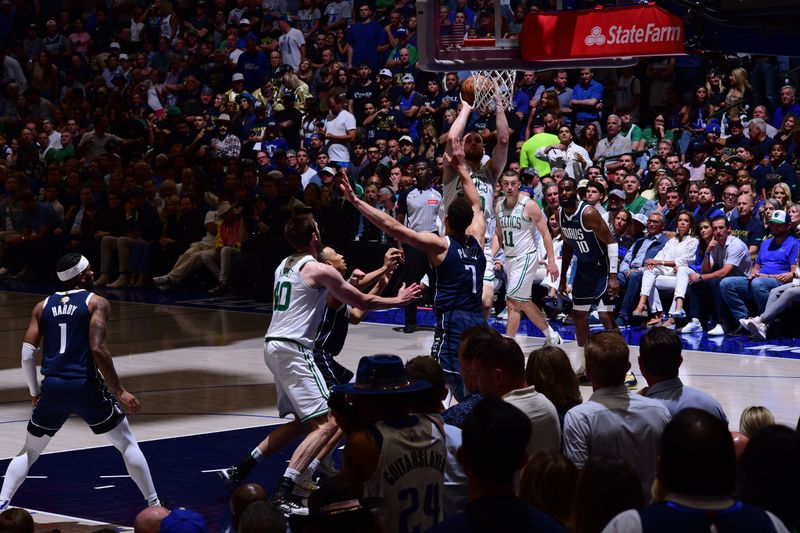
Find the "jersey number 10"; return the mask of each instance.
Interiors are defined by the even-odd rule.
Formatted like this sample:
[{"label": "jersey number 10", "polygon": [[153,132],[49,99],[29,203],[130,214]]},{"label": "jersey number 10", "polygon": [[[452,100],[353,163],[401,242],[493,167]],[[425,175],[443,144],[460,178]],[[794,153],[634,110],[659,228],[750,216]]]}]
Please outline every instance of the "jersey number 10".
[{"label": "jersey number 10", "polygon": [[277,284],[274,291],[273,308],[276,311],[286,311],[289,307],[291,296],[291,283],[285,281]]}]

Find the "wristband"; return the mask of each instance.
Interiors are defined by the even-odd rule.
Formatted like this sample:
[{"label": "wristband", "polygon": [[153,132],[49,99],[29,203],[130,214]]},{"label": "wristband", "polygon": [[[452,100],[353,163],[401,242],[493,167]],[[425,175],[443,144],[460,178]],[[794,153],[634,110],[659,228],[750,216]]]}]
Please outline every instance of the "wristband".
[{"label": "wristband", "polygon": [[615,274],[618,273],[619,253],[619,247],[618,243],[614,242],[607,245],[608,256],[609,262],[609,273]]}]

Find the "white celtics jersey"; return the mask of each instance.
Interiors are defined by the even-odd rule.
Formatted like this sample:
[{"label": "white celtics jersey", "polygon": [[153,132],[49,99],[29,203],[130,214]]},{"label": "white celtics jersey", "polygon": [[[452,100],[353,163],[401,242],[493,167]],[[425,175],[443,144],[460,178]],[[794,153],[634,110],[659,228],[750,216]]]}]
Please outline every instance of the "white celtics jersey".
[{"label": "white celtics jersey", "polygon": [[[484,163],[477,171],[471,171],[472,178],[480,197],[486,223],[486,231],[485,242],[491,247],[491,240],[495,230],[494,195],[494,181],[487,167]],[[444,217],[450,204],[458,197],[463,195],[460,178],[456,172],[448,182],[443,183],[443,200],[440,211],[440,217],[442,228],[443,228]]]},{"label": "white celtics jersey", "polygon": [[531,197],[519,195],[516,205],[512,208],[507,208],[504,198],[498,202],[498,221],[501,225],[503,245],[504,250],[507,257],[514,257],[537,251],[538,241],[537,237],[538,231],[532,220],[526,217],[524,210]]},{"label": "white celtics jersey", "polygon": [[383,422],[376,423],[371,429],[380,450],[380,456],[377,467],[372,477],[364,483],[364,497],[382,498],[384,502],[379,516],[385,533],[393,533],[417,531],[426,531],[443,519],[444,472],[447,456],[444,434],[438,425],[427,415],[410,415],[418,420],[416,424],[399,427]]},{"label": "white celtics jersey", "polygon": [[317,332],[326,303],[328,292],[327,288],[313,288],[307,285],[301,275],[301,269],[305,264],[317,261],[310,255],[292,255],[286,258],[275,271],[274,297],[272,318],[265,337],[293,340],[309,348],[313,348]]}]

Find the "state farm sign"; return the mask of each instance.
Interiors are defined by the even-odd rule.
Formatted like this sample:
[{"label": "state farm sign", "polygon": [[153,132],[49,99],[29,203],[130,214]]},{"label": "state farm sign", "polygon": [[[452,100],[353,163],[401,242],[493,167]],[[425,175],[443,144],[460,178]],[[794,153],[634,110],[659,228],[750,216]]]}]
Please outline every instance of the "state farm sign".
[{"label": "state farm sign", "polygon": [[620,7],[570,12],[529,14],[524,21],[520,37],[521,59],[528,61],[557,61],[561,59],[631,57],[667,55],[676,55],[685,53],[683,46],[684,35],[682,19],[654,5]]}]

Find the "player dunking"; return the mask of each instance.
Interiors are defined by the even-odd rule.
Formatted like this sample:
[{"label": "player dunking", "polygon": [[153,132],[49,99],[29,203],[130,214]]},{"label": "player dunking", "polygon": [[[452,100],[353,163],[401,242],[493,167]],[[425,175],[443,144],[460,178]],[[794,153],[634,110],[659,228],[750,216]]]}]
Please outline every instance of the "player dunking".
[{"label": "player dunking", "polygon": [[[506,166],[509,138],[509,129],[505,111],[500,105],[496,109],[496,144],[488,161],[482,163],[484,155],[484,142],[480,132],[471,132],[462,137],[472,110],[470,105],[462,101],[462,107],[448,134],[446,152],[451,155],[454,141],[462,142],[468,171],[479,194],[485,222],[484,255],[486,260],[482,288],[482,310],[484,317],[488,318],[493,302],[494,294],[494,264],[492,252],[492,239],[495,233],[494,190],[498,179]],[[462,185],[456,170],[452,167],[445,165],[443,173],[443,200],[439,215],[442,220],[453,200],[462,194]]]},{"label": "player dunking", "polygon": [[520,177],[513,171],[506,171],[501,178],[501,186],[506,198],[499,201],[496,208],[497,217],[496,232],[505,252],[508,279],[506,297],[508,312],[506,335],[514,339],[519,327],[521,310],[545,334],[546,344],[560,345],[562,340],[558,333],[550,327],[544,314],[531,300],[534,277],[539,266],[540,254],[538,242],[541,238],[547,257],[547,271],[554,283],[558,277],[558,269],[555,263],[553,246],[546,219],[538,205],[528,196],[520,195]]},{"label": "player dunking", "polygon": [[400,306],[419,298],[422,292],[418,285],[402,286],[397,297],[387,298],[361,292],[346,281],[334,267],[317,261],[323,248],[319,228],[311,215],[300,215],[292,218],[285,227],[285,238],[298,251],[284,260],[276,270],[272,318],[265,338],[264,359],[275,380],[280,417],[295,415],[293,420],[276,428],[247,456],[237,465],[221,472],[222,478],[239,483],[267,456],[281,449],[300,435],[308,434],[292,455],[287,469],[272,500],[286,513],[307,513],[298,497],[293,494],[296,480],[302,475],[309,476],[307,469],[336,436],[337,427],[333,419],[328,417],[328,390],[323,377],[314,362],[313,347],[329,292],[342,303],[365,309]]},{"label": "player dunking", "polygon": [[618,269],[618,245],[614,240],[606,223],[597,211],[587,203],[578,200],[576,180],[565,176],[559,184],[560,209],[559,218],[563,236],[561,280],[559,290],[562,295],[566,297],[567,272],[574,253],[578,258],[572,290],[572,315],[578,347],[579,368],[577,374],[582,375],[585,371],[585,361],[583,350],[589,338],[589,314],[591,306],[596,304],[602,323],[606,330],[615,330],[613,299],[619,294],[619,286],[616,276]]},{"label": "player dunking", "polygon": [[339,185],[344,198],[351,203],[371,222],[403,244],[411,246],[423,252],[436,270],[436,290],[434,302],[438,317],[437,327],[442,331],[443,335],[436,354],[445,373],[447,385],[452,394],[460,401],[467,394],[459,371],[458,350],[461,333],[471,326],[487,325],[481,309],[481,283],[486,265],[483,249],[486,232],[481,199],[469,171],[460,139],[455,137],[445,155],[447,162],[458,174],[464,196],[453,199],[449,206],[444,220],[446,237],[427,232],[417,232],[405,226],[386,213],[373,207],[356,196],[347,180],[342,180]]},{"label": "player dunking", "polygon": [[[110,306],[107,300],[89,291],[92,286],[93,274],[87,259],[74,252],[61,258],[57,264],[57,275],[66,290],[55,293],[34,306],[29,325],[25,333],[21,354],[22,367],[32,399],[33,408],[23,449],[9,464],[0,493],[0,510],[5,508],[25,478],[31,466],[38,458],[52,438],[71,414],[77,414],[85,420],[95,434],[104,434],[122,455],[127,471],[150,506],[160,505],[146,460],[139,447],[118,401],[133,414],[141,408],[138,399],[122,387],[106,343],[106,335]],[[41,386],[37,379],[35,353],[41,341],[42,352],[41,371],[44,377]]]}]

